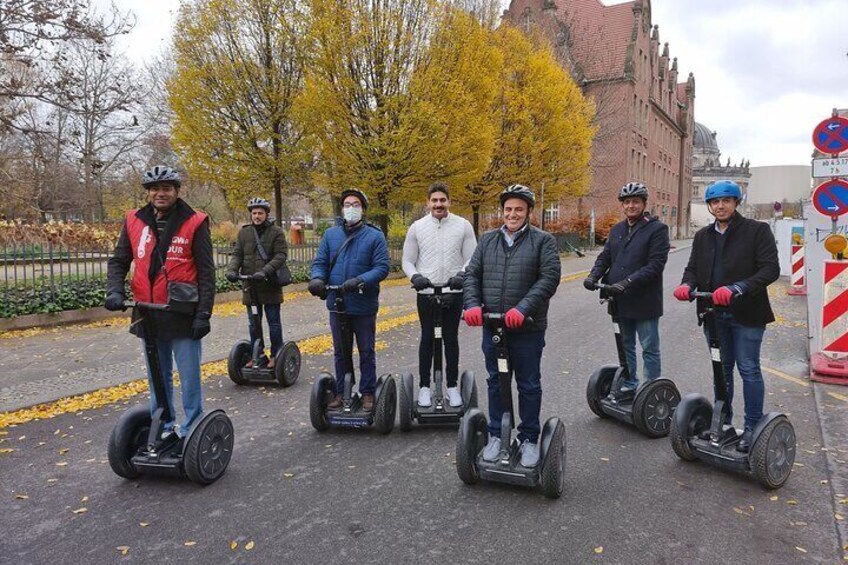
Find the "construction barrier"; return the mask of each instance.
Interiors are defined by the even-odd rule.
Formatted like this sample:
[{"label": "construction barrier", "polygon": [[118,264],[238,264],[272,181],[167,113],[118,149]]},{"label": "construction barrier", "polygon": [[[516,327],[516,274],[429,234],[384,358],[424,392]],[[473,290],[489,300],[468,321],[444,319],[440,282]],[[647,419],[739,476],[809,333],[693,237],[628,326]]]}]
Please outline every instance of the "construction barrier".
[{"label": "construction barrier", "polygon": [[821,332],[821,351],[811,356],[811,380],[834,384],[848,385],[848,261],[836,261],[826,260],[824,264],[824,284]]},{"label": "construction barrier", "polygon": [[787,292],[791,295],[807,295],[805,280],[805,246],[793,244],[791,247],[791,269],[790,285]]}]

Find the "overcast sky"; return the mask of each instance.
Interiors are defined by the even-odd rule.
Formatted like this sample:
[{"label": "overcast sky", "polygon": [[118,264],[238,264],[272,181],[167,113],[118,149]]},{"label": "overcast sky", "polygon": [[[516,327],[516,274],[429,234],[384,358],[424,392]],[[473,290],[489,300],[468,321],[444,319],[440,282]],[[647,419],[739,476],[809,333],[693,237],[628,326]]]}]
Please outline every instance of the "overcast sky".
[{"label": "overcast sky", "polygon": [[[691,72],[695,72],[696,84],[695,116],[697,121],[717,132],[723,160],[749,158],[752,166],[784,164],[808,164],[812,150],[811,135],[815,125],[830,115],[832,107],[848,108],[848,0],[652,0],[652,23],[659,25],[661,42],[669,42],[671,57],[677,57],[682,81]],[[136,29],[123,41],[129,55],[138,62],[148,61],[168,45],[180,0],[115,0],[119,8],[132,10],[137,18]],[[97,0],[100,6],[108,5],[108,0]],[[622,3],[614,0],[606,4]]]}]

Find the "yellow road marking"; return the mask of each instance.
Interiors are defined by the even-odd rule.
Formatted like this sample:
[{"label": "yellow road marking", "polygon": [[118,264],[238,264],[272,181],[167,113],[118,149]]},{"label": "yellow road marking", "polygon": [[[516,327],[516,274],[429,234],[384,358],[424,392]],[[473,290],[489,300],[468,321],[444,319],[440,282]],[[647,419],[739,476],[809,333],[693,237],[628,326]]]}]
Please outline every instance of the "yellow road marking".
[{"label": "yellow road marking", "polygon": [[840,401],[848,403],[848,396],[833,392],[827,392],[827,396],[828,395]]},{"label": "yellow road marking", "polygon": [[787,374],[781,371],[767,367],[763,366],[762,370],[782,379],[789,381],[804,387],[809,387],[810,383],[804,380]]},{"label": "yellow road marking", "polygon": [[588,269],[587,271],[583,271],[569,275],[561,277],[560,282],[567,282],[581,278],[585,278],[589,273]]}]

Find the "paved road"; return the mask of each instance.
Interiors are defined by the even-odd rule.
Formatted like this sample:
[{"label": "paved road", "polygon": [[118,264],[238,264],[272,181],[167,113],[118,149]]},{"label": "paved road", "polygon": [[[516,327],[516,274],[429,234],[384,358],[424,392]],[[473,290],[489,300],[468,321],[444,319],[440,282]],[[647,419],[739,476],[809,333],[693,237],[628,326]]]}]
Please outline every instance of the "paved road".
[{"label": "paved road", "polygon": [[[798,435],[797,467],[785,488],[768,493],[748,479],[677,459],[666,440],[646,440],[627,427],[593,417],[585,402],[585,382],[595,366],[615,359],[609,319],[593,297],[576,281],[563,283],[552,306],[545,354],[543,417],[558,414],[567,425],[568,449],[564,498],[553,502],[524,489],[489,484],[468,487],[458,480],[454,466],[455,431],[423,429],[383,436],[367,431],[315,432],[308,423],[308,397],[312,376],[331,365],[331,355],[306,356],[301,380],[289,390],[238,388],[223,376],[208,383],[205,396],[208,407],[225,407],[238,433],[234,458],[225,477],[205,489],[186,482],[152,479],[127,482],[110,473],[104,445],[119,413],[145,397],[99,409],[6,428],[0,448],[15,450],[0,455],[0,496],[5,503],[0,551],[14,563],[180,562],[185,563],[317,563],[322,562],[421,563],[444,559],[473,563],[837,563],[843,558],[835,516],[847,472],[848,446],[844,433],[822,432],[822,424],[839,426],[848,405],[839,400],[837,389],[810,387],[795,369],[803,367],[803,299],[785,297],[781,287],[773,293],[782,319],[767,333],[763,363],[780,373],[766,373],[767,408],[788,411]],[[668,302],[661,324],[664,370],[684,392],[710,393],[710,365],[691,305]],[[415,371],[418,329],[413,323],[378,336],[391,346],[378,353],[379,372]],[[484,384],[479,330],[462,328],[462,368],[475,370],[479,386]],[[680,275],[686,252],[671,255],[666,275],[667,297]]]}]

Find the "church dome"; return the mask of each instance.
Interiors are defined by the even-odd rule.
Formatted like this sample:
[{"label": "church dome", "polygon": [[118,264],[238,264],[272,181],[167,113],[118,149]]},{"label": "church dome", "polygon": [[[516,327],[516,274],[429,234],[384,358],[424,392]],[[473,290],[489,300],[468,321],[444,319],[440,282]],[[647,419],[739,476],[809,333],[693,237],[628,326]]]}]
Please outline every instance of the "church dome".
[{"label": "church dome", "polygon": [[703,124],[696,122],[693,140],[693,147],[695,151],[699,150],[708,153],[720,153],[716,138],[716,134]]}]

